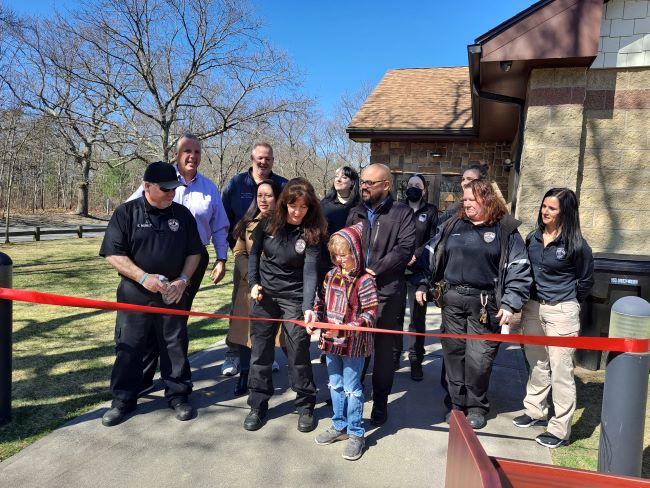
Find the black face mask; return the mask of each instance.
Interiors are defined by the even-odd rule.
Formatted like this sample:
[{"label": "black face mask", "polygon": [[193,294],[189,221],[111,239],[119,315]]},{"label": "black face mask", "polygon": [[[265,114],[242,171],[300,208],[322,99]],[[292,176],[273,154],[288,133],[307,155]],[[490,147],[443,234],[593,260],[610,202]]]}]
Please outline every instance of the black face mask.
[{"label": "black face mask", "polygon": [[416,202],[420,200],[421,200],[423,194],[423,190],[419,188],[415,187],[411,187],[406,190],[405,194],[407,199],[412,202]]}]

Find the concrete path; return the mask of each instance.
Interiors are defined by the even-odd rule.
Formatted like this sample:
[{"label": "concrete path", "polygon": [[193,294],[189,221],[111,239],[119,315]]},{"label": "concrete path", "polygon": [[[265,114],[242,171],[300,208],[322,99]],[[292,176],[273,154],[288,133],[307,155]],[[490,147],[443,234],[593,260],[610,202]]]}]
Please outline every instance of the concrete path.
[{"label": "concrete path", "polygon": [[[389,406],[389,420],[383,427],[370,429],[369,417],[372,403],[366,402],[367,450],[360,460],[351,463],[342,459],[343,442],[327,446],[316,446],[314,436],[329,425],[330,408],[326,404],[326,368],[318,363],[316,344],[312,343],[316,382],[320,389],[316,411],[319,425],[313,433],[304,434],[297,431],[297,416],[293,412],[293,394],[287,387],[286,359],[278,349],[276,355],[282,370],[274,375],[276,394],[271,401],[268,423],[258,432],[244,432],[242,425],[248,410],[245,397],[233,398],[232,393],[237,379],[219,376],[226,346],[222,343],[191,357],[195,389],[191,401],[198,411],[198,417],[185,423],[177,421],[157,390],[142,398],[136,412],[121,425],[111,428],[102,427],[100,419],[108,404],[74,420],[0,464],[0,485],[13,488],[58,487],[194,487],[310,487],[347,486],[351,487],[444,486],[448,428],[444,420],[443,391],[439,383],[441,360],[438,341],[430,340],[427,346],[424,381],[417,383],[410,379],[407,360],[402,360],[402,370],[397,372]],[[540,428],[518,429],[510,421],[521,410],[526,378],[524,359],[520,347],[503,345],[497,358],[491,379],[490,396],[493,406],[487,427],[477,434],[489,455],[550,463],[550,452],[533,441]],[[439,309],[432,309],[428,321],[433,332],[440,322]]]}]

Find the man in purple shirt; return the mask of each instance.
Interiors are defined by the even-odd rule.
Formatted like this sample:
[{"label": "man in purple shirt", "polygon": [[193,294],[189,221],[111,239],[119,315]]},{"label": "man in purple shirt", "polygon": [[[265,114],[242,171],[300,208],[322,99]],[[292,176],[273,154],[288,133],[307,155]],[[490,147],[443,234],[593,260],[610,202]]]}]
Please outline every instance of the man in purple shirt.
[{"label": "man in purple shirt", "polygon": [[[217,259],[214,267],[210,274],[212,281],[216,284],[220,282],[225,275],[228,245],[227,239],[229,227],[229,222],[223,205],[218,187],[208,178],[197,171],[201,161],[201,143],[197,136],[193,134],[187,133],[180,137],[177,143],[176,162],[175,166],[178,179],[184,186],[178,186],[173,201],[188,208],[196,220],[199,233],[203,245],[207,246],[211,240],[216,252]],[[189,310],[202,281],[209,262],[208,250],[204,248],[201,254],[201,260],[187,289]],[[145,355],[144,364],[143,391],[147,389],[152,385],[157,366],[158,352],[156,344],[152,341],[150,352]],[[129,197],[128,201],[141,197],[143,189],[142,185]]]}]

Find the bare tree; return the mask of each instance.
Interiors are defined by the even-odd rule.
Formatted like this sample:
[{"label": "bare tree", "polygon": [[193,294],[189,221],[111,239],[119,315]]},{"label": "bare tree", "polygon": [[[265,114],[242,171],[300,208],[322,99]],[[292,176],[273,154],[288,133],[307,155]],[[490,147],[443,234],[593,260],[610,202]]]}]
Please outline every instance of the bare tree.
[{"label": "bare tree", "polygon": [[[161,157],[168,161],[177,136],[199,117],[204,121],[202,131],[198,134],[201,139],[207,139],[252,121],[266,119],[275,113],[292,110],[292,102],[279,94],[295,85],[293,73],[287,59],[259,37],[260,23],[251,16],[248,2],[231,0],[101,0],[97,2],[84,1],[81,8],[71,20],[60,20],[61,28],[80,39],[82,44],[78,53],[83,68],[72,73],[87,82],[115,92],[126,127],[133,131],[127,136],[133,145],[145,152],[140,157]],[[110,65],[118,65],[128,83],[123,85],[115,82],[105,71],[106,65],[97,66],[96,58],[106,58]]]},{"label": "bare tree", "polygon": [[[9,68],[0,74],[0,79],[26,110],[37,116],[47,117],[54,125],[58,134],[64,142],[78,169],[78,193],[76,214],[88,215],[89,177],[95,151],[99,143],[105,140],[105,134],[111,127],[110,117],[116,110],[114,93],[103,85],[91,85],[73,74],[78,66],[76,54],[80,46],[78,40],[71,36],[66,36],[57,28],[57,24],[49,21],[26,21],[21,25],[10,30],[13,46]],[[101,65],[107,78],[114,82],[120,73],[105,59],[95,59],[95,64]]]}]

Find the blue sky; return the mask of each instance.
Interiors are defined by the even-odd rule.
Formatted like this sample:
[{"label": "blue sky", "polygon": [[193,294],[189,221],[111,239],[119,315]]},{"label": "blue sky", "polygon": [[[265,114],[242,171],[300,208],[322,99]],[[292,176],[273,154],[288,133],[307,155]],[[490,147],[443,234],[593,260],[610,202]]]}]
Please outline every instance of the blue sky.
[{"label": "blue sky", "polygon": [[[320,109],[329,114],[343,93],[356,93],[364,84],[375,87],[386,71],[393,68],[401,68],[467,65],[467,46],[477,37],[531,5],[534,1],[506,0],[491,2],[472,0],[400,0],[330,0],[326,1],[302,0],[250,0],[257,13],[265,22],[264,33],[274,46],[285,51],[303,74],[305,93],[318,99]],[[74,6],[76,0],[0,0],[19,13],[46,15],[55,7]]]}]

